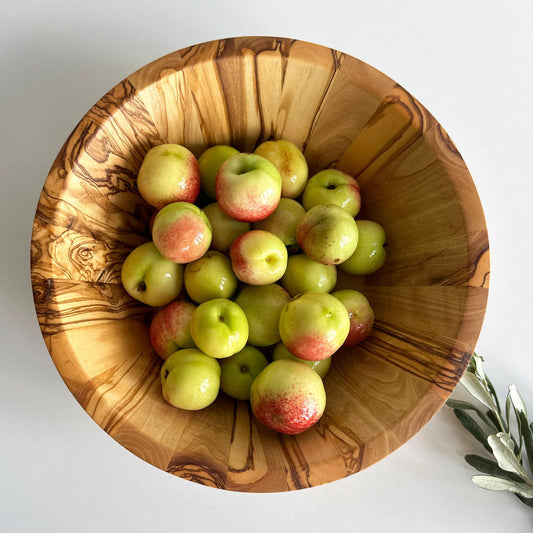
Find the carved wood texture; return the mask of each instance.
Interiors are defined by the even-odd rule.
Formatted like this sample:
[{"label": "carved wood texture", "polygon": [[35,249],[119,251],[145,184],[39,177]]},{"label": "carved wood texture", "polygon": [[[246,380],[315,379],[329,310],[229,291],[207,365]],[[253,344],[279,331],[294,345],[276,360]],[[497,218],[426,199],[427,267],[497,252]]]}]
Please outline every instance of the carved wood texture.
[{"label": "carved wood texture", "polygon": [[[453,143],[430,113],[396,82],[361,61],[334,50],[304,42],[279,38],[251,37],[208,42],[170,54],[142,68],[112,89],[89,110],[64,144],[46,179],[37,209],[32,236],[32,281],[36,310],[44,339],[54,362],[73,395],[96,422],[125,448],[157,467],[188,480],[228,490],[267,492],[301,489],[343,478],[375,463],[409,439],[437,412],[457,383],[471,356],[483,321],[489,281],[489,249],[484,215],[471,176]],[[152,311],[130,298],[120,286],[120,267],[129,250],[150,238],[147,229],[151,211],[137,194],[136,175],[145,153],[153,145],[172,141],[190,147],[197,156],[209,145],[225,143],[250,151],[264,139],[286,138],[301,146],[313,172],[335,166],[359,178],[364,206],[361,216],[381,222],[388,235],[388,261],[380,271],[363,279],[341,274],[337,287],[357,287],[367,295],[377,315],[373,334],[359,347],[336,354],[326,381],[327,409],[322,421],[300,436],[281,436],[265,428],[253,419],[247,404],[222,396],[206,410],[192,413],[171,408],[161,397],[159,378],[160,361],[149,345],[147,327]]]}]

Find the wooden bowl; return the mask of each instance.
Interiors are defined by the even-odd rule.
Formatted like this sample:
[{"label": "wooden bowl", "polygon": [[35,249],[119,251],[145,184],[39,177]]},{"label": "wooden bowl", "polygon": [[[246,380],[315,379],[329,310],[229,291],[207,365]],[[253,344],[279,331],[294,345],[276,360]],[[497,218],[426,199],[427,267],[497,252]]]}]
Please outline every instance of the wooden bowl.
[{"label": "wooden bowl", "polygon": [[[111,436],[137,456],[163,470],[192,481],[229,490],[262,492],[283,491],[315,486],[351,475],[383,458],[414,435],[437,412],[456,385],[470,358],[482,325],[489,283],[489,252],[485,220],[473,181],[457,149],[434,117],[400,85],[368,65],[341,52],[306,42],[270,37],[242,37],[204,43],[172,53],[145,66],[112,89],[87,112],[61,149],[45,182],[36,213],[32,238],[32,283],[37,314],[46,345],[67,387],[92,418]],[[154,145],[168,142],[184,144],[198,156],[206,147],[219,143],[231,144],[243,151],[252,151],[257,144],[269,138],[287,138],[302,148],[313,172],[334,166],[358,178],[364,205],[360,218],[371,218],[384,226],[388,236],[388,259],[381,271],[363,278],[340,274],[337,288],[355,287],[365,292],[376,312],[373,334],[358,347],[337,353],[325,382],[328,406],[320,423],[298,436],[283,436],[263,427],[252,417],[248,403],[221,396],[203,411],[189,412],[170,407],[162,398],[159,373],[161,362],[150,346],[147,327],[153,311],[128,296],[120,284],[120,265],[130,250],[149,239],[148,224],[151,211],[138,194],[135,177],[146,152]]]}]

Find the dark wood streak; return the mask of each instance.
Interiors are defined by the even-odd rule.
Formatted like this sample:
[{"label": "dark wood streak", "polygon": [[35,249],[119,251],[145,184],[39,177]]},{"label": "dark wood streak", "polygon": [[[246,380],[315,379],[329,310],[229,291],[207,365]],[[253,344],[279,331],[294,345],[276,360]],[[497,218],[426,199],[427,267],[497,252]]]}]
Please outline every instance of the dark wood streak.
[{"label": "dark wood streak", "polygon": [[451,393],[460,377],[465,366],[471,356],[471,351],[461,351],[453,347],[452,339],[448,340],[449,344],[443,339],[439,339],[412,331],[400,330],[389,324],[376,320],[372,337],[365,345],[365,349],[376,357],[385,359],[390,363],[410,374],[435,385],[446,392]]},{"label": "dark wood streak", "polygon": [[[138,409],[145,399],[149,391],[156,385],[160,385],[160,371],[161,363],[156,355],[151,351],[153,355],[150,359],[150,364],[145,367],[146,368],[135,387],[131,388],[129,394],[123,395],[114,408],[103,429],[112,435],[116,427],[128,419],[129,415]],[[146,353],[141,352],[136,359],[133,359],[131,366],[126,367],[125,374],[134,366],[138,365],[140,361],[146,362]],[[110,391],[109,389],[99,398],[98,402]],[[117,386],[120,386],[119,381],[117,381]]]},{"label": "dark wood streak", "polygon": [[255,469],[254,468],[254,445],[252,435],[253,437],[253,415],[251,409],[250,403],[239,400],[235,400],[233,404],[233,421],[230,441],[230,445],[238,444],[242,449],[243,445],[242,442],[237,442],[236,438],[238,421],[237,420],[237,416],[238,404],[245,403],[248,413],[248,430],[250,437],[247,448],[247,455],[246,460],[241,468],[236,468],[231,465],[228,466],[228,471],[234,473],[240,473]]},{"label": "dark wood streak", "polygon": [[226,487],[226,474],[222,471],[213,467],[213,463],[201,462],[191,458],[182,455],[174,459],[173,458],[165,470],[169,473],[175,475],[187,480],[203,485],[223,489]]},{"label": "dark wood streak", "polygon": [[277,434],[277,438],[282,452],[285,459],[285,467],[289,481],[288,487],[292,489],[301,489],[311,487],[309,466],[305,459],[305,457],[300,448],[296,439],[282,434]]}]

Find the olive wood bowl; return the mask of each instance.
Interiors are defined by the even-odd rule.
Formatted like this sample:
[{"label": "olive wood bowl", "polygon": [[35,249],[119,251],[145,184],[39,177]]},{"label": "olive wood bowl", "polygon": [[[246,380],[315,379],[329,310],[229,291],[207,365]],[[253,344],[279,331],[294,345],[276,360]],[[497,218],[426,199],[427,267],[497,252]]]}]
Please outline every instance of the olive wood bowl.
[{"label": "olive wood bowl", "polygon": [[[36,211],[31,244],[31,272],[35,307],[45,343],[61,376],[78,402],[111,437],[142,459],[176,476],[206,485],[235,491],[272,492],[305,488],[344,478],[378,461],[411,438],[437,413],[460,379],[471,356],[482,325],[489,285],[489,246],[482,207],[469,171],[451,139],[431,114],[395,81],[363,62],[338,51],[303,41],[270,37],[238,37],[204,43],[169,54],[145,66],[114,87],[86,113],[62,147],[45,182]],[[368,297],[377,317],[371,335],[357,347],[338,351],[325,381],[327,408],[320,422],[297,437],[277,434],[254,420],[247,402],[235,401],[222,394],[211,406],[195,413],[173,408],[162,399],[160,380],[161,361],[149,344],[148,327],[153,310],[130,298],[120,285],[121,262],[133,248],[150,239],[148,228],[151,210],[137,192],[136,175],[145,154],[154,144],[177,143],[189,147],[198,157],[210,144],[232,144],[242,151],[252,151],[261,141],[284,137],[301,147],[313,172],[332,166],[355,176],[361,186],[363,209],[359,217],[378,221],[388,236],[388,259],[380,271],[362,278],[340,273],[337,288],[358,288]]]}]

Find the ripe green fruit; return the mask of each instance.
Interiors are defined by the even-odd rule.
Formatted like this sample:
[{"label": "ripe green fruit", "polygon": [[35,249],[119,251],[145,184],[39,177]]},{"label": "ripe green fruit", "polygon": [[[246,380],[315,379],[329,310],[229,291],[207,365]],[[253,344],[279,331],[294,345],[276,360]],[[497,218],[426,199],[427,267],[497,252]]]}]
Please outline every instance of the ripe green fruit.
[{"label": "ripe green fruit", "polygon": [[233,155],[240,153],[237,149],[231,146],[225,145],[215,145],[206,149],[200,156],[198,160],[201,180],[201,188],[205,195],[212,199],[216,199],[215,187],[216,179],[216,175],[223,162]]},{"label": "ripe green fruit", "polygon": [[289,256],[285,273],[281,280],[281,284],[289,293],[293,297],[301,293],[311,291],[330,292],[335,286],[337,279],[337,271],[335,265],[326,265],[315,261],[303,254]]},{"label": "ripe green fruit", "polygon": [[197,410],[205,408],[215,400],[219,392],[221,371],[217,360],[194,348],[190,348],[177,351],[169,356],[164,363],[161,370],[162,393],[165,400],[173,406],[187,410]]},{"label": "ripe green fruit", "polygon": [[357,246],[354,252],[339,268],[348,273],[356,275],[364,275],[372,273],[382,267],[386,259],[386,237],[385,232],[382,226],[376,222],[368,220],[356,220],[359,237]]},{"label": "ripe green fruit", "polygon": [[297,228],[297,238],[298,244],[307,256],[320,263],[332,265],[336,265],[344,262],[354,253],[358,240],[358,230],[354,218],[344,209],[335,205],[317,205],[309,210],[301,219]]},{"label": "ripe green fruit", "polygon": [[247,342],[249,329],[245,313],[236,303],[228,299],[219,298],[204,302],[198,306],[192,315],[190,329],[192,338],[198,348],[207,354],[217,359],[228,357],[243,349]]},{"label": "ripe green fruit", "polygon": [[307,211],[317,205],[327,204],[336,205],[348,211],[353,218],[358,214],[361,207],[361,197],[359,184],[354,178],[339,170],[335,169],[327,169],[319,172],[310,178],[303,193],[302,200],[303,206]]},{"label": "ripe green fruit", "polygon": [[221,390],[233,398],[240,400],[248,400],[250,397],[250,390],[252,383],[257,375],[268,365],[268,361],[261,351],[252,346],[247,345],[239,352],[228,358],[220,359],[221,375]]},{"label": "ripe green fruit", "polygon": [[272,141],[265,141],[257,147],[254,153],[267,159],[274,164],[280,173],[282,184],[281,197],[294,198],[299,197],[305,187],[308,177],[308,167],[306,159],[300,149],[293,143],[286,140],[280,139]]},{"label": "ripe green fruit", "polygon": [[183,286],[183,275],[184,267],[163,257],[153,242],[147,242],[134,249],[127,257],[122,266],[121,273],[121,283],[129,295],[147,305],[157,307],[166,305],[178,296]]},{"label": "ripe green fruit", "polygon": [[187,292],[191,299],[198,303],[202,303],[208,300],[218,298],[231,298],[237,289],[238,281],[231,267],[231,263],[228,257],[221,253],[216,251],[209,251],[199,259],[186,265],[184,275],[184,284]]},{"label": "ripe green fruit", "polygon": [[275,344],[280,340],[279,329],[279,319],[281,311],[284,305],[290,300],[290,296],[284,288],[277,284],[272,284],[257,286],[248,285],[244,286],[234,301],[242,308],[246,315],[249,327],[249,332],[248,343],[254,346],[269,346]]}]

